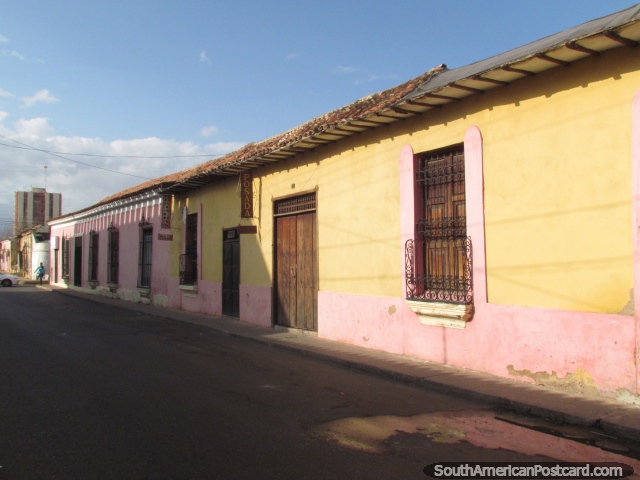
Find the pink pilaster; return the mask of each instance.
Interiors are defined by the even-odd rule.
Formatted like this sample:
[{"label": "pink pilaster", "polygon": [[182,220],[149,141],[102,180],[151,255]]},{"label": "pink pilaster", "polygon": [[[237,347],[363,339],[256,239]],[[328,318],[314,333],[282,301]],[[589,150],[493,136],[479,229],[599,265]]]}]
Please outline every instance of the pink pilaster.
[{"label": "pink pilaster", "polygon": [[[412,147],[406,144],[401,150],[399,163],[400,171],[400,224],[401,246],[401,265],[405,266],[405,245],[408,240],[415,238],[415,228],[416,208],[420,208],[416,204],[416,195],[414,194],[415,174],[417,169],[418,157],[414,155]],[[402,292],[403,298],[406,298],[406,276],[403,268],[402,281]]]},{"label": "pink pilaster", "polygon": [[640,88],[636,93],[632,105],[632,203],[632,231],[634,271],[634,302],[635,338],[636,342],[635,355],[636,378],[635,379],[635,393],[640,394],[640,355],[637,353],[640,352],[640,247],[639,243],[640,239],[640,131]]},{"label": "pink pilaster", "polygon": [[465,167],[466,209],[467,221],[467,233],[471,237],[472,251],[472,272],[474,299],[474,307],[481,310],[487,302],[486,258],[485,247],[484,200],[483,161],[483,145],[481,131],[475,126],[471,126],[466,131],[464,141]]}]

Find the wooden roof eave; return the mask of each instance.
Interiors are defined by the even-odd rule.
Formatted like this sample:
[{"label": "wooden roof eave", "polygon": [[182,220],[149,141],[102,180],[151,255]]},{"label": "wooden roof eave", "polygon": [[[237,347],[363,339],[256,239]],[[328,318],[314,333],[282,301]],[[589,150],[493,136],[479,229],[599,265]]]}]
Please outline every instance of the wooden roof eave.
[{"label": "wooden roof eave", "polygon": [[[640,45],[640,20],[635,20],[617,27],[586,35],[529,55],[453,82],[433,90],[400,102],[396,106],[412,105],[408,102],[432,102],[436,99],[439,103],[431,106],[440,106],[477,94],[481,94],[488,90],[503,86],[507,86],[514,81],[529,76],[533,76],[549,69],[561,66],[570,66],[573,62],[587,57],[600,55],[604,51],[621,46],[634,47]],[[460,90],[466,93],[464,97],[453,94],[454,90]],[[507,72],[508,79],[495,72]],[[600,49],[595,49],[590,45],[598,42]]]}]

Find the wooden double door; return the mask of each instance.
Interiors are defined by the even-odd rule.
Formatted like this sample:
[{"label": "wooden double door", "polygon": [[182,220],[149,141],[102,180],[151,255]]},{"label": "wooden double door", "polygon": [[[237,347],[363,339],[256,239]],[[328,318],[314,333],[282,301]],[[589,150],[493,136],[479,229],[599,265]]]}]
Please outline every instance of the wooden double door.
[{"label": "wooden double door", "polygon": [[278,325],[309,330],[317,330],[317,318],[318,270],[316,230],[316,213],[314,211],[278,217],[275,219],[276,229],[275,276],[276,280],[276,306],[275,318]]}]

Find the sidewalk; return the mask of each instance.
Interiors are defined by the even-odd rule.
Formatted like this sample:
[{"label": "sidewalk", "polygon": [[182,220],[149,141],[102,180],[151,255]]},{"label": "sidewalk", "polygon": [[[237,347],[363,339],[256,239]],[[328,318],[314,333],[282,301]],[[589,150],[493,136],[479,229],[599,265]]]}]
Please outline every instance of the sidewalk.
[{"label": "sidewalk", "polygon": [[547,388],[453,367],[322,339],[313,334],[305,334],[287,329],[271,329],[240,322],[231,317],[217,317],[114,299],[48,285],[36,285],[39,288],[152,315],[205,326],[232,336],[246,339],[353,369],[415,385],[422,388],[460,395],[481,401],[492,406],[502,407],[514,412],[536,416],[567,424],[596,427],[618,438],[640,442],[640,406],[634,406],[612,400],[570,394]]}]

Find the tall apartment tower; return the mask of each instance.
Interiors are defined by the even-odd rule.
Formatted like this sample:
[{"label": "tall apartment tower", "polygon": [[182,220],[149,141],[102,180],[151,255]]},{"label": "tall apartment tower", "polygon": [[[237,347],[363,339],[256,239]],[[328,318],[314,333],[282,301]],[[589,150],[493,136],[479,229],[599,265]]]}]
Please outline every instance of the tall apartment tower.
[{"label": "tall apartment tower", "polygon": [[14,223],[14,234],[18,234],[28,228],[46,223],[49,219],[61,216],[61,193],[48,193],[45,188],[32,188],[30,192],[15,192]]}]

